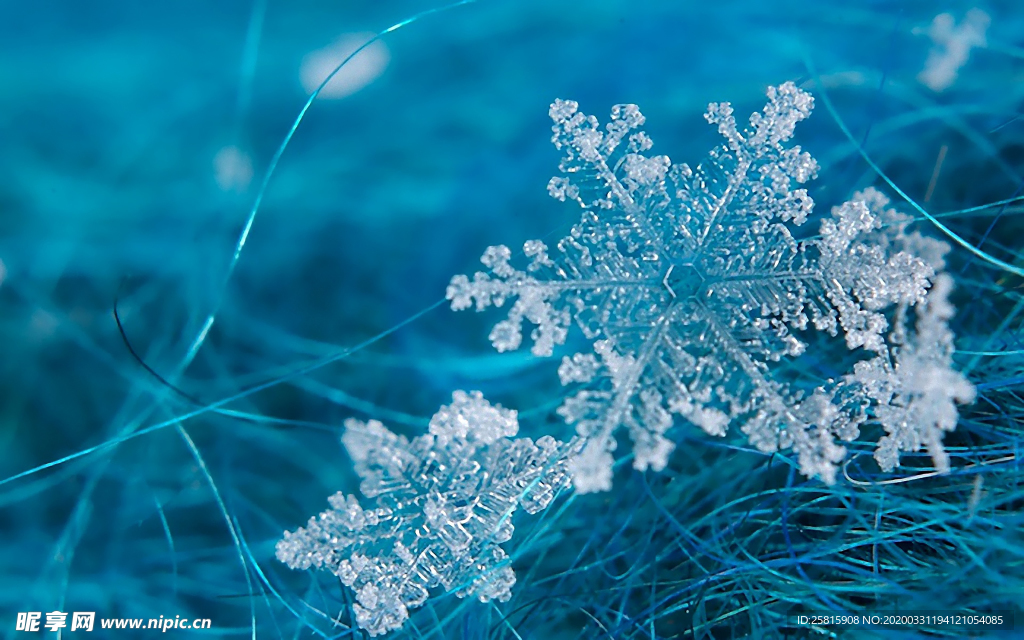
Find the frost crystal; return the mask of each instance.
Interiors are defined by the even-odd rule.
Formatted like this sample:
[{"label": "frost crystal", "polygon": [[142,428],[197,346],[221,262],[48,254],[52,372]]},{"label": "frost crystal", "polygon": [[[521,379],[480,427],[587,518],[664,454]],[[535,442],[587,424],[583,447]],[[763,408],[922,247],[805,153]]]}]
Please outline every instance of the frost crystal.
[{"label": "frost crystal", "polygon": [[519,507],[532,514],[544,509],[568,482],[567,458],[575,446],[544,436],[535,442],[527,438],[514,438],[518,430],[517,412],[488,403],[479,392],[456,391],[451,405],[444,406],[432,417],[428,434],[409,440],[391,432],[378,421],[347,421],[343,441],[362,480],[360,490],[373,504],[365,507],[354,496],[337,493],[329,499],[331,509],[320,514],[295,532],[287,532],[277,546],[277,558],[293,569],[326,568],[357,593],[353,607],[358,625],[374,636],[400,627],[408,617],[408,609],[423,605],[431,588],[439,585],[461,597],[472,595],[483,601],[508,599],[516,577],[500,544],[509,540],[513,532],[510,516]]},{"label": "frost crystal", "polygon": [[917,77],[919,81],[936,92],[943,91],[954,83],[961,68],[967,63],[972,49],[987,47],[986,32],[990,23],[990,15],[979,9],[969,10],[961,24],[956,24],[954,17],[948,13],[943,13],[936,16],[927,32],[934,44],[929,54],[924,68]]},{"label": "frost crystal", "polygon": [[848,380],[861,388],[864,395],[876,405],[875,416],[887,433],[879,442],[874,457],[883,470],[889,471],[898,466],[900,451],[915,452],[924,447],[932,457],[935,468],[941,472],[949,470],[949,459],[942,445],[943,432],[955,430],[958,419],[957,405],[972,402],[975,396],[975,388],[963,375],[952,369],[953,335],[946,322],[953,316],[954,309],[948,301],[953,279],[943,273],[936,278],[925,304],[918,312],[915,333],[906,344],[892,346],[889,351],[868,361],[858,363]]},{"label": "frost crystal", "polygon": [[632,441],[635,468],[662,470],[675,445],[665,435],[676,415],[719,437],[736,424],[761,451],[795,450],[803,473],[832,482],[846,450],[835,441],[855,438],[864,416],[844,409],[848,399],[836,399],[837,385],[799,386],[777,363],[799,357],[807,347],[808,332],[844,337],[846,346],[872,355],[886,352],[887,313],[919,304],[942,261],[946,245],[905,233],[909,219],[886,207],[887,199],[872,188],[836,209],[821,225],[818,238],[798,242],[793,233],[810,214],[814,203],[800,184],[816,176],[817,164],[809,154],[789,144],[796,124],[810,115],[814,99],[791,83],[769,88],[767,106],[741,131],[729,103],[710,104],[706,116],[726,140],[697,169],[646,153],[653,143],[640,129],[645,120],[636,105],[615,106],[603,131],[596,118],[580,113],[575,102],[558,100],[551,107],[555,147],[566,153],[547,190],[555,199],[576,201],[583,209],[581,219],[551,253],[543,242],[531,240],[522,247],[528,263],[521,269],[511,265],[512,251],[504,246],[488,247],[481,260],[490,272],[454,276],[446,293],[453,309],[500,307],[511,301],[507,318],[495,324],[489,338],[498,352],[519,348],[525,323],[532,325],[533,354],[547,356],[564,341],[573,322],[594,342],[593,351],[564,358],[559,373],[563,384],[580,385],[558,411],[587,441],[584,450],[570,462],[577,491],[609,490],[616,431],[623,427]]}]

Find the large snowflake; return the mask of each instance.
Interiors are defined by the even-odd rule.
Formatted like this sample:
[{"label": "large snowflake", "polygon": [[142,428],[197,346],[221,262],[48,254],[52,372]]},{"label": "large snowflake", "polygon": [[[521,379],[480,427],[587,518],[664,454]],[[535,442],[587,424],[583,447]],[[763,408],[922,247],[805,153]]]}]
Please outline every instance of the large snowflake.
[{"label": "large snowflake", "polygon": [[[822,222],[819,236],[799,242],[793,232],[806,221],[814,202],[800,185],[815,176],[818,166],[799,146],[788,146],[796,124],[811,114],[813,98],[790,82],[768,90],[768,104],[740,131],[729,103],[710,104],[706,116],[726,140],[695,169],[648,153],[652,141],[639,129],[645,120],[636,105],[616,105],[604,130],[574,102],[558,100],[551,107],[554,145],[566,154],[548,189],[555,199],[576,201],[583,209],[581,219],[553,251],[536,239],[522,246],[528,262],[523,270],[511,265],[512,251],[504,246],[488,247],[481,260],[489,272],[454,276],[446,293],[453,309],[500,307],[511,301],[507,318],[495,324],[489,338],[499,352],[521,347],[524,322],[532,325],[533,354],[546,356],[565,341],[573,322],[593,341],[593,351],[564,358],[559,371],[563,384],[580,384],[558,411],[585,438],[586,446],[571,462],[575,487],[582,492],[610,489],[616,430],[624,427],[632,441],[635,468],[662,470],[674,446],[665,433],[678,415],[712,435],[724,435],[731,424],[739,426],[759,449],[767,452],[791,448],[797,453],[802,472],[832,482],[846,450],[836,441],[855,438],[868,412],[846,410],[850,398],[837,398],[837,383],[800,384],[778,363],[799,357],[808,346],[806,335],[842,336],[846,349],[883,354],[892,309],[906,309],[924,300],[943,244],[904,234],[906,220],[884,207],[884,196],[873,190],[857,195]],[[918,256],[914,249],[926,249],[934,255]]]},{"label": "large snowflake", "polygon": [[277,546],[277,558],[294,569],[323,568],[331,571],[356,592],[355,614],[357,624],[374,636],[401,627],[412,609],[425,603],[430,589],[439,585],[461,597],[474,596],[483,601],[508,599],[516,577],[501,546],[513,533],[511,515],[519,507],[532,514],[544,509],[568,482],[567,458],[575,446],[544,436],[535,442],[528,438],[514,438],[518,430],[517,412],[488,403],[479,392],[455,391],[452,404],[443,407],[432,417],[428,434],[410,440],[392,433],[378,421],[347,421],[343,441],[362,480],[360,490],[373,504],[364,507],[356,497],[339,493],[329,498],[331,509],[309,520],[305,528],[286,533]]}]

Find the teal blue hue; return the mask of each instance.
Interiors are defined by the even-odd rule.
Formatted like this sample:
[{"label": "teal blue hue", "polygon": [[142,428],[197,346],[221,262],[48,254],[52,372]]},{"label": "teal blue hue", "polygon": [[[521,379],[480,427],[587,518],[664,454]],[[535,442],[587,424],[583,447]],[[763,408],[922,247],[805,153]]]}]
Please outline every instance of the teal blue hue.
[{"label": "teal blue hue", "polygon": [[[671,433],[679,445],[664,474],[637,474],[623,458],[612,494],[562,497],[538,517],[516,518],[513,600],[492,605],[438,595],[395,638],[742,638],[813,637],[791,622],[795,611],[1019,610],[1024,581],[1022,344],[1021,249],[1024,182],[1024,15],[1016,2],[692,2],[685,0],[480,0],[474,2],[274,0],[148,2],[41,0],[0,3],[0,470],[0,635],[14,637],[17,612],[95,611],[98,617],[210,617],[216,636],[242,638],[351,637],[350,595],[333,578],[291,571],[272,557],[281,532],[301,527],[334,491],[357,492],[357,479],[339,441],[344,418],[379,419],[410,437],[424,432],[429,416],[459,388],[480,390],[497,403],[519,409],[522,436],[571,435],[554,411],[563,397],[555,359],[493,353],[486,336],[499,314],[452,314],[442,300],[450,276],[474,271],[486,245],[562,237],[579,212],[546,196],[545,184],[557,170],[546,107],[556,98],[577,100],[586,113],[606,114],[615,103],[639,103],[657,152],[694,164],[719,137],[700,117],[708,101],[732,101],[739,115],[761,108],[765,87],[793,79],[816,96],[818,108],[796,137],[823,165],[810,190],[821,212],[872,184],[920,219],[920,230],[958,245],[947,261],[957,280],[957,363],[979,388],[979,398],[946,441],[954,471],[933,478],[926,455],[910,456],[894,475],[878,471],[866,436],[836,488],[800,478],[789,457],[760,455],[738,438],[718,440],[679,426]],[[391,59],[379,78],[344,100],[310,100],[298,79],[302,58],[345,33],[380,33]],[[951,87],[937,94],[917,81],[931,47],[926,28],[939,10],[961,19],[975,5],[991,15],[987,48],[973,50]],[[214,157],[232,145],[252,158],[249,186],[225,192],[215,180]],[[826,377],[844,369],[839,354],[810,351],[791,375]],[[866,631],[842,637],[924,638],[924,629]],[[931,637],[962,637],[963,629],[930,627]],[[691,287],[688,274],[673,274],[667,285]],[[129,348],[113,317],[115,302]]]}]

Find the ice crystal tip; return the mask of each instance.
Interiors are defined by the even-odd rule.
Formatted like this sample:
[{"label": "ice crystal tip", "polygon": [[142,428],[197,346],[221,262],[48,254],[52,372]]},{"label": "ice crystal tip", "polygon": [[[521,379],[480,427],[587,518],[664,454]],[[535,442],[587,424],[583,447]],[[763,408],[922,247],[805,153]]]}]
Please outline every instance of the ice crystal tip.
[{"label": "ice crystal tip", "polygon": [[503,437],[514,437],[518,431],[517,412],[488,403],[479,391],[470,392],[455,391],[452,404],[444,406],[432,417],[429,426],[429,432],[438,438],[439,445],[443,446],[454,440],[464,440],[477,442],[483,444],[490,444]]}]

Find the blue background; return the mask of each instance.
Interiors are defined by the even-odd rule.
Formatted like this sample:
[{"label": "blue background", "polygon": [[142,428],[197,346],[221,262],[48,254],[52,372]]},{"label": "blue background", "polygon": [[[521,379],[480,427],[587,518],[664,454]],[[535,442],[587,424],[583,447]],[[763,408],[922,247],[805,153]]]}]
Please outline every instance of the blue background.
[{"label": "blue background", "polygon": [[[6,275],[0,287],[0,480],[0,629],[12,635],[17,611],[95,610],[100,617],[210,617],[215,635],[277,637],[348,635],[347,595],[335,580],[292,572],[272,559],[276,538],[325,507],[328,494],[356,487],[337,435],[345,417],[377,418],[408,436],[422,432],[430,415],[457,388],[476,389],[521,412],[524,435],[569,435],[552,411],[562,397],[554,360],[492,352],[485,338],[496,317],[451,313],[442,305],[388,332],[442,299],[450,276],[473,271],[485,246],[561,236],[579,213],[545,194],[560,155],[551,147],[547,107],[554,98],[574,99],[602,120],[615,103],[639,103],[657,152],[694,164],[719,140],[701,116],[709,101],[732,101],[740,117],[762,106],[766,86],[794,79],[816,94],[827,89],[837,112],[819,106],[796,137],[823,165],[812,191],[821,212],[868,184],[881,184],[836,124],[838,117],[891,179],[918,201],[926,194],[940,148],[948,149],[929,210],[954,211],[1015,196],[1024,159],[1022,14],[1013,2],[987,2],[989,47],[974,50],[953,87],[938,95],[917,81],[932,42],[921,32],[941,10],[961,19],[971,3],[894,2],[483,0],[425,16],[383,38],[391,60],[378,79],[348,98],[315,101],[280,160],[236,268],[224,285],[233,250],[267,167],[307,97],[298,77],[303,57],[345,33],[375,32],[438,5],[427,2],[236,1],[156,3],[0,2],[0,256]],[[1001,460],[937,481],[824,487],[793,476],[779,460],[679,429],[680,450],[664,476],[623,473],[613,494],[566,499],[542,518],[522,521],[513,554],[520,579],[514,601],[494,607],[437,594],[402,633],[415,637],[778,637],[790,608],[1003,607],[1019,600],[1024,577],[1019,514],[1019,358],[972,360],[972,379],[983,391],[977,412],[951,450],[967,465]],[[950,259],[961,283],[959,345],[976,350],[1018,350],[1017,280],[977,264],[964,252]],[[1012,206],[948,218],[956,233],[1006,261],[1019,256],[1021,228]],[[233,145],[251,156],[255,175],[248,188],[233,193],[217,187],[213,163],[218,150]],[[288,375],[227,406],[247,417],[209,412],[180,423],[171,418]],[[180,372],[190,342],[216,307],[217,321],[194,362]],[[131,346],[146,365],[189,397],[172,390],[131,356],[112,316],[115,300]],[[982,475],[986,509],[965,521],[965,509]],[[304,366],[359,344],[341,361],[295,376]]]}]

